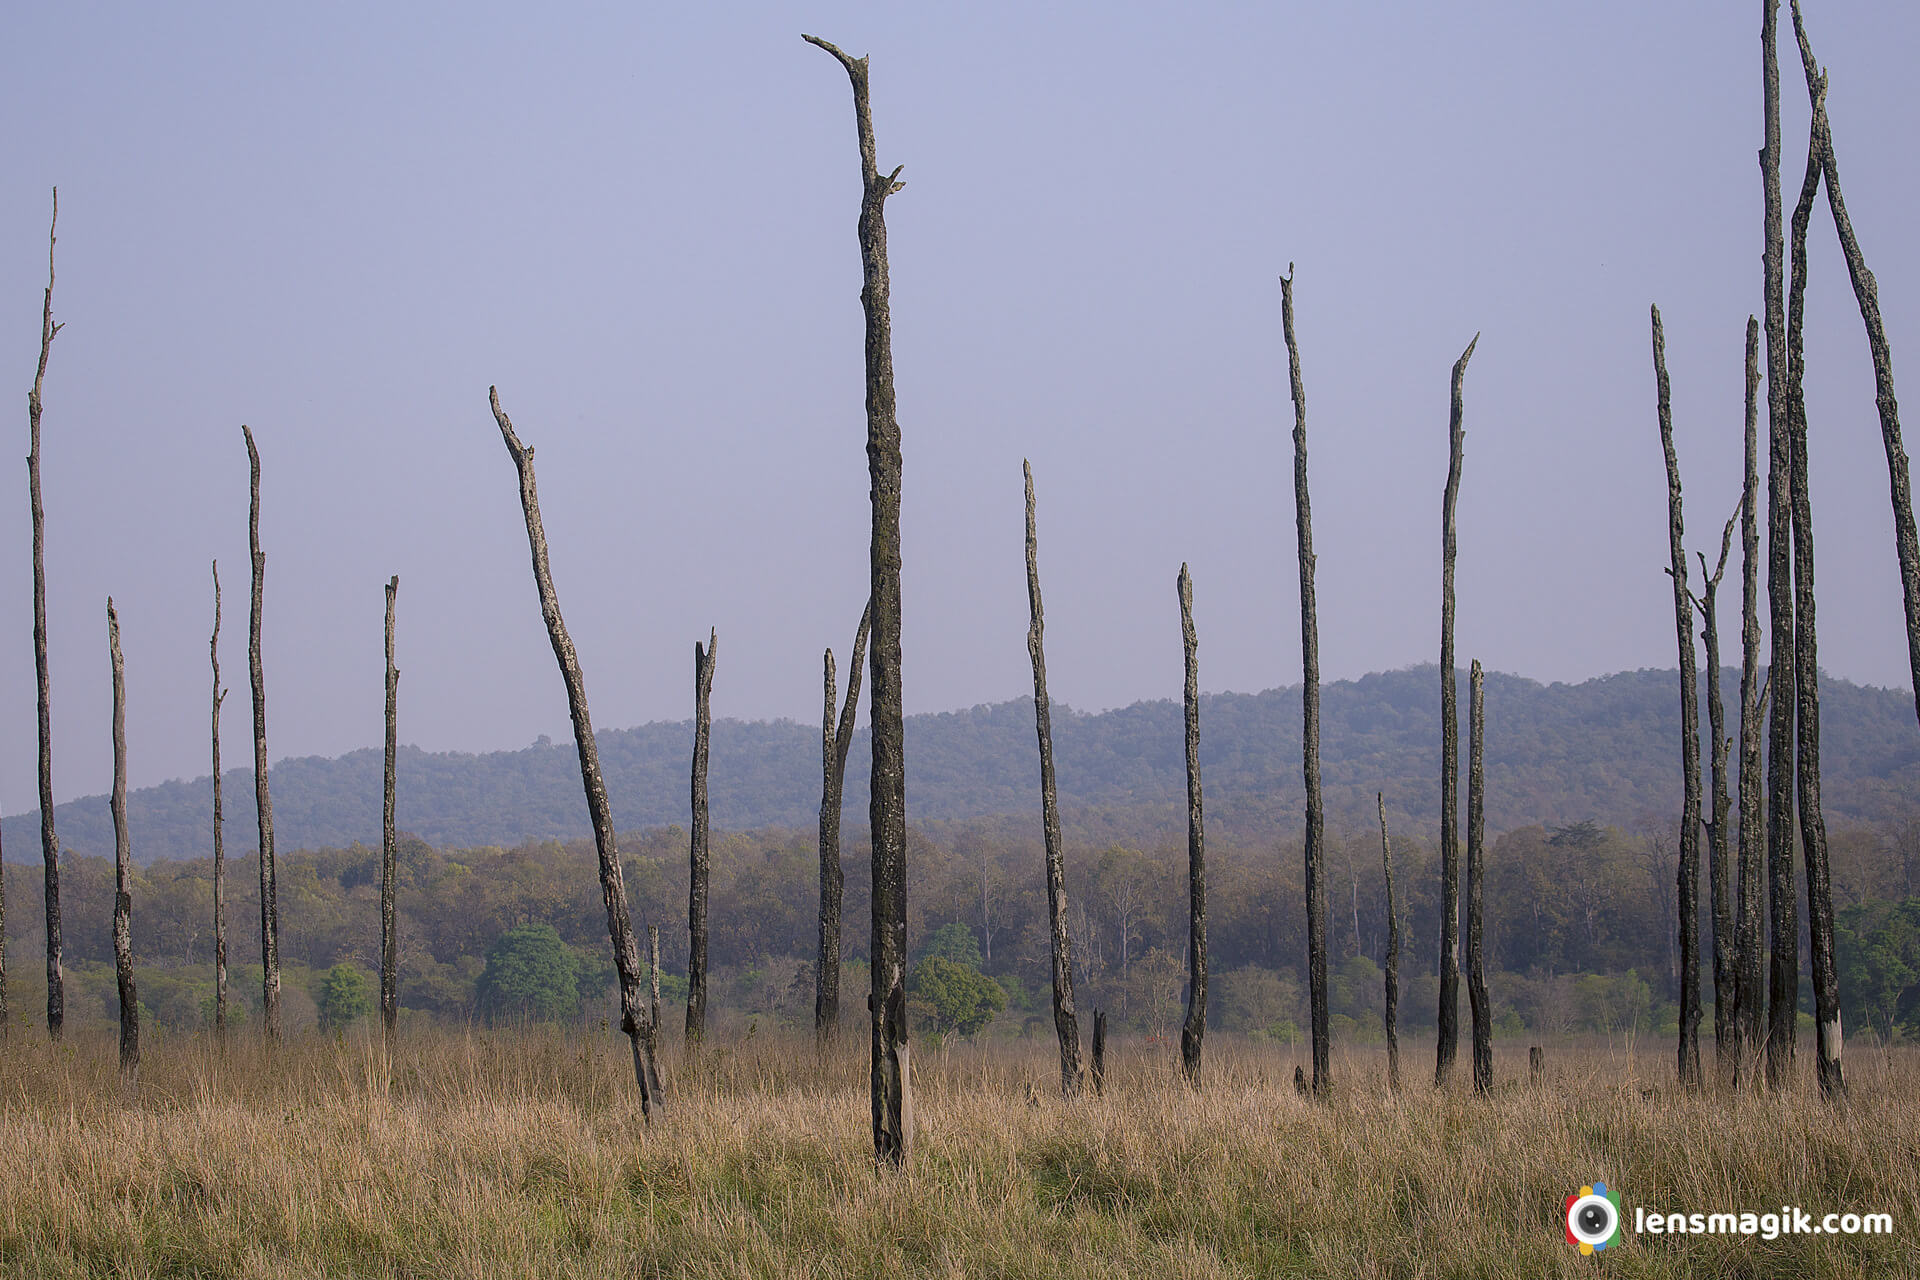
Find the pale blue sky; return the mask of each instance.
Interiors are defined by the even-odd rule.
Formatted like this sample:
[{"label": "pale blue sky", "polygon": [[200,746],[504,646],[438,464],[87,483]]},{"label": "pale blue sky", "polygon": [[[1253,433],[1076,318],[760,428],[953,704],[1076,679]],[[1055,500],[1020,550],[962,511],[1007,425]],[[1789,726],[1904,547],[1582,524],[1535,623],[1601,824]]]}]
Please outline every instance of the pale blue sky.
[{"label": "pale blue sky", "polygon": [[[845,75],[801,30],[871,56],[879,158],[909,183],[889,205],[899,405],[905,440],[905,694],[911,712],[1003,699],[1027,692],[1020,459],[1035,468],[1053,695],[1088,710],[1179,693],[1177,568],[1192,563],[1205,688],[1255,690],[1300,679],[1288,407],[1276,277],[1292,261],[1310,414],[1324,676],[1332,680],[1435,658],[1448,367],[1475,331],[1460,536],[1459,657],[1549,681],[1675,662],[1646,306],[1664,310],[1692,545],[1711,550],[1738,493],[1743,322],[1760,304],[1758,5],[1591,4],[860,6],[40,6],[14,13],[0,95],[0,353],[12,352],[15,458],[24,454],[51,185],[61,186],[57,339],[47,380],[44,454],[58,798],[103,791],[110,767],[104,596],[115,595],[125,638],[133,783],[205,773],[211,557],[223,564],[227,759],[247,760],[245,421],[263,452],[272,756],[333,754],[380,741],[382,583],[399,572],[402,739],[432,749],[491,750],[567,733],[566,706],[536,606],[511,466],[486,407],[491,382],[537,456],[557,580],[602,727],[690,715],[692,641],[718,627],[717,716],[818,718],[820,649],[848,646],[865,591],[866,505],[853,123]],[[1907,684],[1885,473],[1862,332],[1823,205],[1814,224],[1808,351],[1824,665],[1857,681]],[[1920,361],[1914,5],[1834,2],[1810,7],[1853,217],[1880,284],[1898,373]],[[0,492],[0,593],[0,809],[32,808],[34,739],[25,479],[17,462]],[[1806,103],[1790,41],[1783,51],[1788,199],[1804,162]]]}]

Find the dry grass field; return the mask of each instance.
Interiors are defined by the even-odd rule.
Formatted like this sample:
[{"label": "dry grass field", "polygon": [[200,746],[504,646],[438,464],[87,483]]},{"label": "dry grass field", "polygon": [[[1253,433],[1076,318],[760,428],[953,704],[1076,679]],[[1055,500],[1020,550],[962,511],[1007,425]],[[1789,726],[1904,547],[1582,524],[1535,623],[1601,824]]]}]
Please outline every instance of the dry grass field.
[{"label": "dry grass field", "polygon": [[[59,1048],[20,1030],[0,1050],[0,1274],[37,1276],[242,1276],[1183,1277],[1902,1276],[1920,1271],[1920,1054],[1854,1052],[1850,1101],[1827,1108],[1806,1084],[1783,1097],[1677,1093],[1665,1043],[1551,1049],[1546,1086],[1505,1085],[1488,1099],[1427,1088],[1432,1046],[1412,1047],[1405,1064],[1419,1085],[1389,1098],[1378,1054],[1335,1055],[1338,1095],[1324,1107],[1295,1096],[1287,1047],[1211,1040],[1203,1090],[1188,1092],[1172,1074],[1173,1052],[1120,1041],[1106,1097],[1062,1104],[1050,1043],[921,1048],[915,1071],[919,1145],[906,1172],[878,1171],[869,1157],[863,1042],[848,1043],[823,1061],[809,1039],[760,1036],[668,1062],[669,1111],[644,1128],[619,1037],[536,1030],[405,1035],[391,1063],[369,1037],[296,1039],[271,1057],[249,1039],[221,1054],[204,1038],[151,1041],[137,1093],[122,1092],[107,1035],[72,1036]],[[1629,1228],[1635,1210],[1889,1212],[1891,1236],[1676,1237],[1626,1233],[1599,1257],[1580,1257],[1562,1234],[1563,1198],[1597,1178],[1618,1189]],[[1524,1081],[1524,1046],[1502,1046],[1499,1078]]]}]

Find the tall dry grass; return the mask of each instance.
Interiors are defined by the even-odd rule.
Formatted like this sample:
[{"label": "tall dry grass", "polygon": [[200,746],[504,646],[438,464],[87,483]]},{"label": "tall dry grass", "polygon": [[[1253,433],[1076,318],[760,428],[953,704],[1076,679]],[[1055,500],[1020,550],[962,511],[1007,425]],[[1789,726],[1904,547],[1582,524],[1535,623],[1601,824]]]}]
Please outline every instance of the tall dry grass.
[{"label": "tall dry grass", "polygon": [[[1287,1048],[1211,1041],[1201,1091],[1183,1088],[1170,1050],[1119,1043],[1107,1097],[1065,1105],[1056,1094],[1057,1061],[1046,1044],[922,1048],[915,1070],[920,1135],[910,1169],[888,1173],[871,1162],[863,1043],[853,1039],[822,1059],[808,1038],[757,1037],[668,1063],[669,1110],[643,1127],[623,1043],[617,1037],[531,1030],[406,1036],[390,1061],[375,1038],[302,1038],[273,1053],[246,1039],[222,1054],[205,1039],[170,1038],[151,1047],[137,1092],[121,1089],[108,1036],[73,1038],[58,1048],[18,1031],[0,1050],[0,1272],[36,1276],[1353,1276],[1860,1276],[1920,1275],[1920,1056],[1855,1053],[1849,1102],[1823,1106],[1809,1084],[1780,1097],[1675,1091],[1665,1055],[1627,1046],[1553,1050],[1547,1086],[1510,1085],[1485,1098],[1418,1087],[1388,1098],[1377,1056],[1335,1056],[1337,1095],[1324,1107],[1295,1096]],[[1580,1258],[1561,1234],[1563,1197],[1598,1177],[1620,1189],[1625,1207],[1708,1211],[1782,1206],[1893,1214],[1892,1237],[1627,1238],[1600,1258]],[[1500,1079],[1525,1079],[1524,1047],[1497,1060]]]}]

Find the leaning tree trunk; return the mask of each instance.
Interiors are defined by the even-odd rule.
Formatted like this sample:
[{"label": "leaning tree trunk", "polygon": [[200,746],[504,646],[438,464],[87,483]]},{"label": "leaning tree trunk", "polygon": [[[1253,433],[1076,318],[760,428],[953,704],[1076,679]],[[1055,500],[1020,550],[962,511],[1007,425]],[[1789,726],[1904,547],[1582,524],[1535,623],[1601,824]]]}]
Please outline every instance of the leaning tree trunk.
[{"label": "leaning tree trunk", "polygon": [[696,701],[694,726],[695,736],[691,767],[691,811],[688,988],[685,1030],[686,1041],[691,1047],[703,1042],[706,1027],[708,936],[708,905],[710,870],[710,835],[707,779],[709,739],[711,722],[710,701],[714,661],[717,654],[717,631],[710,629],[710,640],[705,649],[696,641],[694,667]]},{"label": "leaning tree trunk", "polygon": [[899,167],[886,175],[879,174],[870,115],[867,60],[852,58],[827,42],[808,35],[807,40],[833,55],[847,72],[852,89],[861,162],[862,199],[857,231],[862,259],[868,452],[872,514],[869,599],[872,612],[870,821],[872,849],[872,910],[870,1019],[872,1036],[871,1091],[873,1132],[877,1157],[898,1165],[905,1163],[912,1134],[905,1014],[906,836],[903,717],[901,696],[900,433],[896,416],[890,338],[889,293],[884,202],[901,188]]},{"label": "leaning tree trunk", "polygon": [[390,1045],[397,1029],[397,938],[395,904],[396,876],[396,831],[395,814],[397,735],[397,691],[400,672],[395,664],[395,611],[399,577],[395,574],[386,586],[385,639],[385,734],[383,804],[381,915],[382,929],[381,1010],[385,1038]]},{"label": "leaning tree trunk", "polygon": [[277,876],[269,781],[264,682],[261,643],[265,557],[259,543],[260,477],[259,456],[249,427],[242,428],[250,463],[250,547],[252,570],[249,658],[253,713],[254,769],[258,827],[263,974],[263,1008],[266,1036],[275,1041],[281,1036],[280,985],[278,950]]},{"label": "leaning tree trunk", "polygon": [[112,921],[112,941],[120,1007],[119,1067],[122,1079],[130,1086],[137,1082],[140,1057],[139,1036],[139,1010],[131,948],[131,870],[127,807],[124,668],[117,617],[111,596],[106,599],[112,682],[112,722],[113,776],[110,805],[115,834],[115,862],[116,888]]},{"label": "leaning tree trunk", "polygon": [[1443,492],[1441,682],[1440,844],[1442,879],[1435,1085],[1446,1084],[1457,1056],[1459,959],[1458,774],[1458,735],[1454,645],[1455,512],[1463,458],[1463,376],[1478,339],[1477,333],[1452,369],[1451,390],[1449,471]]},{"label": "leaning tree trunk", "polygon": [[1738,902],[1736,912],[1736,1009],[1741,1047],[1740,1070],[1756,1060],[1764,1042],[1766,884],[1764,878],[1766,842],[1762,748],[1763,695],[1759,668],[1760,630],[1757,616],[1758,538],[1757,408],[1760,378],[1758,322],[1750,315],[1746,334],[1745,461],[1740,517],[1742,534],[1742,670],[1740,687],[1739,838]]},{"label": "leaning tree trunk", "polygon": [[55,187],[49,237],[49,280],[44,295],[40,351],[36,375],[29,397],[30,449],[28,459],[32,537],[33,637],[37,683],[39,801],[46,925],[47,1027],[51,1040],[61,1040],[64,1023],[64,1001],[58,841],[56,837],[52,781],[50,691],[44,568],[44,522],[40,470],[40,434],[43,406],[42,389],[52,341],[63,326],[52,321],[51,302],[54,281],[53,254],[57,224],[57,191]]},{"label": "leaning tree trunk", "polygon": [[1182,1067],[1189,1085],[1198,1085],[1206,1018],[1208,974],[1203,806],[1199,751],[1199,690],[1197,668],[1197,635],[1192,616],[1192,588],[1187,566],[1184,562],[1176,584],[1181,613],[1184,660],[1185,749],[1188,810],[1189,879],[1189,993],[1181,1040]]},{"label": "leaning tree trunk", "polygon": [[1388,926],[1384,981],[1385,985],[1384,1029],[1388,1054],[1388,1083],[1391,1090],[1397,1091],[1400,1083],[1397,1032],[1398,1021],[1400,933],[1397,907],[1393,884],[1391,847],[1384,807],[1383,793],[1376,794],[1381,832]]},{"label": "leaning tree trunk", "polygon": [[228,992],[222,779],[220,739],[220,715],[226,692],[220,685],[218,646],[221,617],[220,589],[216,559],[212,564],[214,591],[214,621],[210,644],[212,675],[211,715],[211,740],[213,803],[213,897],[215,965],[215,1027],[217,1036],[224,1044],[227,1028],[227,1002]]},{"label": "leaning tree trunk", "polygon": [[1030,464],[1024,461],[1026,523],[1025,546],[1030,609],[1028,644],[1034,679],[1034,697],[1041,780],[1041,796],[1049,914],[1052,942],[1052,984],[1054,1020],[1059,1043],[1063,1095],[1071,1099],[1081,1091],[1082,1071],[1074,995],[1071,948],[1060,823],[1058,814],[1050,720],[1050,701],[1047,693],[1043,641],[1044,619],[1037,565],[1037,543],[1034,490]]},{"label": "leaning tree trunk", "polygon": [[1327,907],[1324,873],[1324,810],[1321,789],[1319,749],[1320,707],[1317,618],[1314,579],[1316,559],[1313,551],[1307,463],[1306,407],[1294,325],[1292,298],[1292,265],[1281,279],[1284,340],[1287,346],[1294,417],[1294,478],[1303,665],[1303,771],[1305,798],[1304,878],[1307,922],[1309,990],[1314,1096],[1323,1098],[1330,1088],[1330,1029],[1326,951]]},{"label": "leaning tree trunk", "polygon": [[632,928],[609,799],[601,773],[582,672],[561,613],[549,566],[548,550],[538,503],[533,448],[521,444],[509,419],[500,406],[496,388],[490,388],[490,405],[507,449],[516,466],[536,585],[547,630],[567,691],[585,795],[595,839],[610,940],[619,981],[622,1013],[621,1030],[629,1037],[634,1068],[641,1095],[643,1117],[649,1118],[657,1101],[652,1095],[647,1012],[642,991],[639,951]]},{"label": "leaning tree trunk", "polygon": [[835,665],[831,647],[824,652],[825,707],[822,725],[823,792],[819,817],[819,849],[820,896],[815,1021],[816,1033],[824,1042],[837,1027],[841,961],[840,946],[844,875],[840,861],[840,836],[845,768],[856,725],[862,670],[871,622],[871,608],[864,609],[857,631],[848,672],[848,689],[844,706],[839,706],[835,686]]},{"label": "leaning tree trunk", "polygon": [[1727,783],[1728,750],[1721,687],[1721,664],[1716,595],[1724,575],[1738,511],[1726,522],[1717,566],[1709,573],[1703,553],[1697,552],[1705,590],[1695,601],[1702,614],[1707,673],[1711,777],[1708,825],[1712,976],[1715,997],[1714,1030],[1717,1071],[1725,1078],[1735,1075],[1737,1056],[1737,952],[1730,899],[1729,834],[1727,828],[1732,804]]},{"label": "leaning tree trunk", "polygon": [[1469,752],[1466,932],[1467,980],[1472,1019],[1472,1056],[1474,1089],[1485,1094],[1492,1086],[1491,1013],[1484,971],[1483,942],[1483,895],[1485,844],[1484,797],[1484,715],[1483,670],[1476,658],[1470,668],[1470,739]]},{"label": "leaning tree trunk", "polygon": [[1700,1080],[1698,1029],[1700,1018],[1697,914],[1700,802],[1700,776],[1696,661],[1684,546],[1681,482],[1673,443],[1669,382],[1664,355],[1664,335],[1658,306],[1651,308],[1653,355],[1656,376],[1658,423],[1667,472],[1670,556],[1679,658],[1683,804],[1679,840],[1676,913],[1679,938],[1680,972],[1678,1079],[1684,1085],[1697,1085]]}]

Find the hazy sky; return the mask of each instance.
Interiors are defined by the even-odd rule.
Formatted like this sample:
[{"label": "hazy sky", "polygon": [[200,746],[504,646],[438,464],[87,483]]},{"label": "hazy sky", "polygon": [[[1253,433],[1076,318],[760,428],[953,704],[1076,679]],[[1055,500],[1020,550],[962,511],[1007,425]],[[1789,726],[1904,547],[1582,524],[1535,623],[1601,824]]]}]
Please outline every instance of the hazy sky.
[{"label": "hazy sky", "polygon": [[[262,449],[271,754],[334,754],[381,740],[383,582],[400,574],[401,739],[430,749],[491,750],[569,734],[565,700],[538,612],[512,466],[486,407],[489,383],[534,446],[556,578],[601,727],[691,715],[693,641],[719,628],[715,715],[819,720],[821,648],[846,653],[865,596],[867,531],[855,136],[846,75],[802,30],[870,55],[879,160],[909,184],[888,206],[899,410],[904,432],[905,698],[911,713],[1027,693],[1020,460],[1035,466],[1053,696],[1087,710],[1179,694],[1178,565],[1192,563],[1204,688],[1255,690],[1300,680],[1290,426],[1276,278],[1291,261],[1308,394],[1323,676],[1338,678],[1435,659],[1449,367],[1475,332],[1460,513],[1459,658],[1550,681],[1676,661],[1646,308],[1663,307],[1691,545],[1712,550],[1739,491],[1743,323],[1761,305],[1758,4],[568,6],[563,17],[525,5],[29,6],[13,13],[0,100],[0,348],[12,368],[14,457],[24,457],[52,185],[62,202],[43,454],[58,799],[105,790],[110,768],[106,595],[123,621],[133,785],[206,772],[212,558],[223,567],[226,759],[248,761],[246,422]],[[1824,666],[1861,682],[1907,684],[1886,475],[1862,330],[1823,201],[1814,222],[1808,368]],[[1846,195],[1880,289],[1898,372],[1920,387],[1920,251],[1912,240],[1920,6],[1813,3]],[[33,808],[35,745],[26,480],[17,461],[1,489],[0,809]],[[1788,201],[1804,165],[1807,107],[1789,33],[1782,55]]]}]

